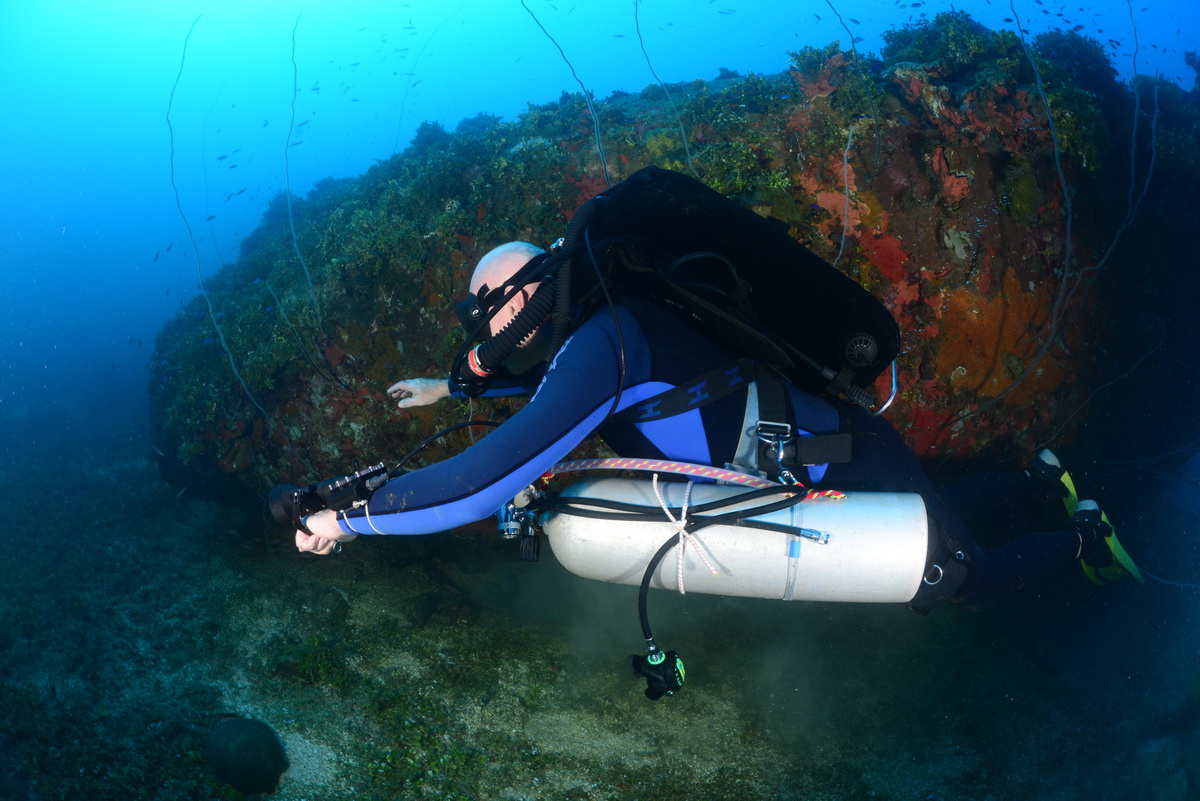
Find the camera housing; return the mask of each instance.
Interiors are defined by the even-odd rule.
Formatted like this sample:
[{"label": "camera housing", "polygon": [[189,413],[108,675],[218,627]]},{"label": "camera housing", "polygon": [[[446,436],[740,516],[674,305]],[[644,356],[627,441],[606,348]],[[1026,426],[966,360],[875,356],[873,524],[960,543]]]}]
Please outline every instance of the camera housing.
[{"label": "camera housing", "polygon": [[305,517],[326,509],[344,511],[366,503],[372,493],[392,478],[383,462],[354,473],[303,486],[292,484],[284,484],[274,487],[267,496],[268,509],[273,519],[280,524],[289,525],[309,533],[303,522]]}]

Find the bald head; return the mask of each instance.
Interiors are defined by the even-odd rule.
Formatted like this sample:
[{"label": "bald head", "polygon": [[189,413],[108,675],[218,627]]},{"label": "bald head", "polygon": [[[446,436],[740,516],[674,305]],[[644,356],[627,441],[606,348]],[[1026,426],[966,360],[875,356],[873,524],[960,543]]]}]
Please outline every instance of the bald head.
[{"label": "bald head", "polygon": [[[527,242],[514,241],[497,247],[487,253],[479,262],[472,276],[470,284],[470,293],[478,295],[481,288],[485,285],[491,290],[501,286],[511,279],[531,259],[545,251]],[[493,335],[519,313],[538,286],[536,282],[528,285],[515,295],[490,321],[489,327]]]},{"label": "bald head", "polygon": [[544,252],[541,248],[527,242],[515,241],[498,246],[487,253],[479,262],[472,276],[470,284],[470,292],[476,294],[485,283],[489,288],[495,288],[504,284],[533,257]]}]

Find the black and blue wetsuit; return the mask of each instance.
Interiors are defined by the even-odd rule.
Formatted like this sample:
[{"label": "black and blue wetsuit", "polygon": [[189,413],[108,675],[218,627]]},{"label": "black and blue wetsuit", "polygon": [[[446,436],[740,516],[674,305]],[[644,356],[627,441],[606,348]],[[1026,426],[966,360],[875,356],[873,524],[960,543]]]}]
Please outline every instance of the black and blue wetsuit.
[{"label": "black and blue wetsuit", "polygon": [[[622,361],[615,320],[607,310],[601,310],[580,326],[556,355],[527,405],[483,439],[453,458],[396,478],[376,491],[366,507],[348,512],[342,526],[348,533],[421,534],[444,531],[488,517],[570,452],[606,420],[618,390]],[[649,303],[629,302],[616,306],[624,352],[624,383],[617,411],[735,360],[736,355],[703,336],[676,315]],[[623,455],[720,465],[732,460],[737,447],[746,399],[744,390],[680,415],[646,423],[606,425],[598,432],[612,449]],[[834,432],[838,427],[838,412],[827,402],[791,389],[793,424],[811,433]],[[825,470],[814,467],[809,480],[819,479]],[[512,394],[511,388],[493,394]]]},{"label": "black and blue wetsuit", "polygon": [[[691,411],[654,421],[636,424],[607,420],[624,373],[617,411],[734,361],[739,356],[708,338],[676,314],[647,300],[628,300],[616,306],[620,337],[612,314],[603,308],[580,326],[545,371],[530,401],[510,419],[465,451],[440,463],[400,476],[377,490],[365,506],[346,512],[340,524],[348,534],[425,534],[450,530],[490,516],[594,432],[622,456],[671,460],[720,466],[735,459],[745,413],[746,391],[736,391]],[[849,463],[813,466],[798,476],[805,484],[841,489],[920,493],[941,536],[932,537],[928,562],[945,566],[946,579],[922,590],[929,601],[970,596],[971,605],[986,605],[1004,593],[1074,556],[1077,542],[1073,531],[1064,531],[1050,541],[1043,535],[1019,552],[985,551],[975,545],[961,514],[934,491],[916,457],[887,422],[844,403],[819,398],[787,386],[789,423],[801,434],[852,433],[854,455]],[[488,394],[514,394],[512,387]]]}]

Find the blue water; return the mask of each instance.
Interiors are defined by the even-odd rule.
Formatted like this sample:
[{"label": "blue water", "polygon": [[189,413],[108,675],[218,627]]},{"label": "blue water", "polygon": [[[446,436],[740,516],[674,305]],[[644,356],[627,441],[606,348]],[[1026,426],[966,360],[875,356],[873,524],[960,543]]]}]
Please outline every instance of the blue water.
[{"label": "blue water", "polygon": [[[211,522],[222,513],[189,505],[155,480],[146,432],[144,371],[157,329],[198,292],[198,280],[230,262],[286,180],[300,196],[325,177],[352,177],[404,148],[422,121],[438,121],[449,129],[480,112],[509,118],[578,87],[558,52],[519,2],[115,2],[0,3],[0,110],[0,470],[18,526],[0,534],[9,549],[30,537],[40,537],[38,560],[5,562],[12,569],[41,570],[56,554],[119,561],[122,527],[148,515],[180,536],[207,537],[171,515],[173,506]],[[870,730],[870,705],[891,702],[878,724],[904,738],[934,740],[951,763],[953,743],[937,731],[937,702],[961,707],[986,694],[989,714],[1000,714],[1011,697],[1014,721],[1033,726],[1040,697],[1024,693],[1019,670],[1035,673],[1037,692],[1066,694],[1066,706],[1095,705],[1100,722],[1137,737],[1122,754],[1061,752],[1057,758],[1105,764],[1098,773],[1117,783],[1112,759],[1128,761],[1131,776],[1165,779],[1144,798],[1199,798],[1197,766],[1200,608],[1196,589],[1151,582],[1137,595],[1098,597],[1058,586],[1021,595],[1007,611],[964,624],[946,614],[928,622],[889,612],[786,611],[779,625],[802,631],[803,649],[742,638],[732,645],[713,632],[702,647],[721,670],[738,670],[734,653],[760,647],[750,672],[758,679],[791,671],[836,683],[837,699],[810,696],[796,709],[775,695],[746,708],[804,760],[804,749],[856,748],[834,730],[843,713],[863,732]],[[787,68],[787,51],[854,38],[860,51],[879,50],[881,31],[952,8],[947,2],[761,2],[731,0],[646,0],[637,7],[646,49],[663,82],[713,78],[721,68],[770,73]],[[1188,89],[1196,77],[1182,54],[1200,49],[1200,15],[1192,2],[1062,4],[971,0],[955,5],[994,29],[1022,23],[1027,33],[1075,28],[1106,43],[1121,74],[1160,74]],[[634,26],[634,3],[526,0],[594,95],[640,90],[652,81]],[[1186,584],[1200,581],[1196,517],[1200,462],[1161,479],[1156,492],[1115,499],[1124,526],[1138,531],[1139,556],[1156,575]],[[1015,672],[965,689],[972,676],[958,673],[956,691],[938,700],[897,704],[890,694],[929,690],[922,680],[879,685],[888,672],[861,667],[876,659],[894,659],[911,677],[928,668],[962,671],[957,646],[973,648],[981,671],[992,661]],[[700,600],[697,613],[673,621],[686,636],[703,640],[702,614],[735,622],[760,616],[759,607]],[[623,649],[627,632],[590,619],[572,630],[589,656]],[[989,771],[1003,772],[1025,731],[1000,730],[1005,758],[980,769],[979,798],[986,798]],[[58,503],[64,484],[74,485],[78,517],[37,515],[39,506]],[[12,585],[53,596],[58,585],[27,572]],[[28,772],[0,760],[0,773],[25,788]],[[196,238],[190,240],[170,183],[173,163],[179,201]],[[1119,728],[1123,704],[1140,724]],[[978,741],[968,748],[972,759],[988,759]],[[1045,798],[1076,798],[1061,786]],[[852,661],[852,677],[829,675]],[[4,609],[17,616],[18,598],[8,597]],[[796,688],[773,683],[771,693],[801,692]],[[1047,775],[1086,777],[1047,766]],[[1103,799],[1105,784],[1096,782],[1091,797]],[[859,680],[860,696],[843,695]],[[956,646],[955,625],[967,630]]]}]

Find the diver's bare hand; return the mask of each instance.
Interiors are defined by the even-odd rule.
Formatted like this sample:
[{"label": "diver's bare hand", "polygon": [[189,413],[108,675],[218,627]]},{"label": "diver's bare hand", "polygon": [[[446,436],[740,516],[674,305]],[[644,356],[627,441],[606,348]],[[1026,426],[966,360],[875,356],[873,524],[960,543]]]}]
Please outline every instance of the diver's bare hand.
[{"label": "diver's bare hand", "polygon": [[299,529],[295,533],[295,542],[299,551],[323,555],[333,552],[339,543],[353,541],[357,535],[348,534],[342,531],[336,519],[336,513],[332,510],[327,509],[307,517],[304,522],[312,534]]},{"label": "diver's bare hand", "polygon": [[387,391],[390,396],[397,400],[397,407],[402,409],[430,405],[450,396],[450,391],[447,382],[443,379],[414,378],[402,380],[392,385]]}]

